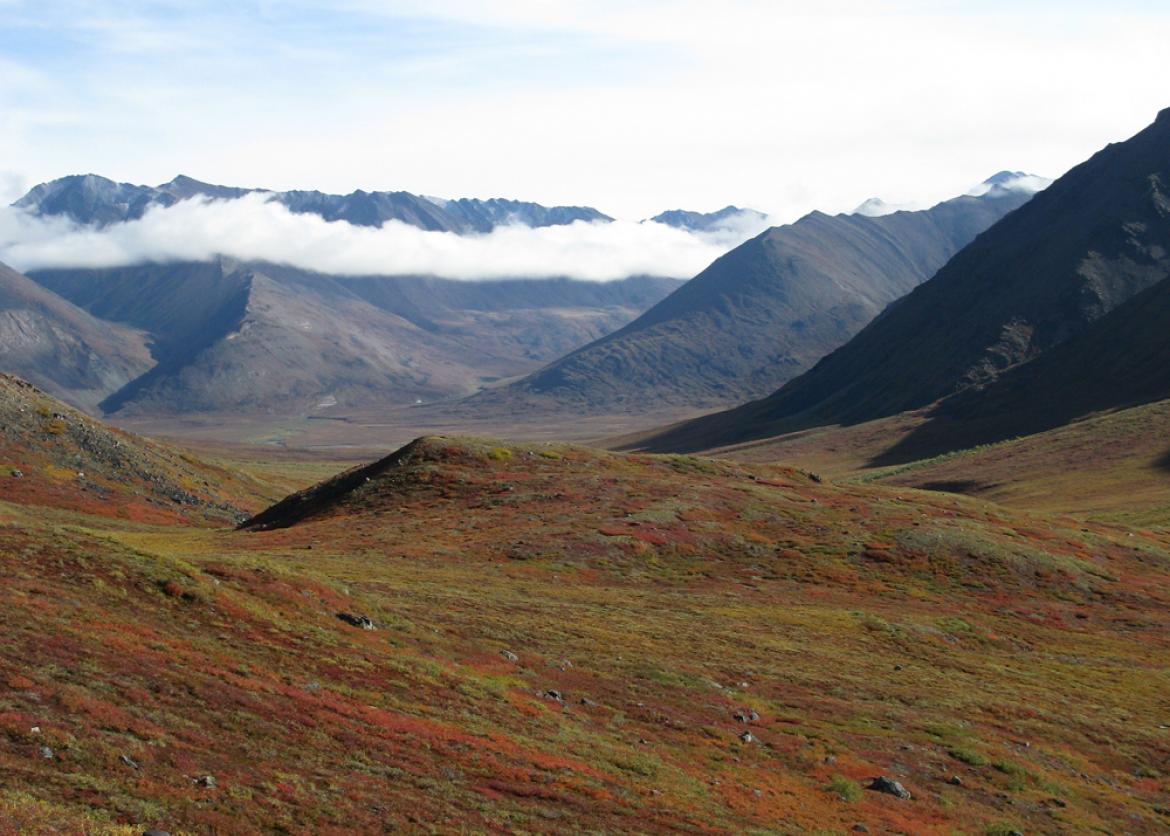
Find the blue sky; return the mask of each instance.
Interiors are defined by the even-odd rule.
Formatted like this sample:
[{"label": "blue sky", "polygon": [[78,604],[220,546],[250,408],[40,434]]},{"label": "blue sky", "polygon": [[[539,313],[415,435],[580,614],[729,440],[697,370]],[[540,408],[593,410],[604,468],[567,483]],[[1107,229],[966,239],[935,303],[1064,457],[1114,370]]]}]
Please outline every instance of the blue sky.
[{"label": "blue sky", "polygon": [[971,2],[727,0],[719,4],[681,0],[634,2],[415,0],[241,0],[237,2],[0,0],[0,198],[43,179],[87,170],[134,182],[162,182],[181,172],[211,181],[279,188],[396,188],[446,196],[508,196],[560,203],[588,203],[614,214],[636,217],[675,207],[711,209],[733,202],[790,217],[813,208],[846,209],[875,193],[893,201],[942,199],[1005,167],[1056,176],[1106,142],[1133,134],[1170,103],[1163,56],[1170,39],[1170,16],[1165,3]]}]

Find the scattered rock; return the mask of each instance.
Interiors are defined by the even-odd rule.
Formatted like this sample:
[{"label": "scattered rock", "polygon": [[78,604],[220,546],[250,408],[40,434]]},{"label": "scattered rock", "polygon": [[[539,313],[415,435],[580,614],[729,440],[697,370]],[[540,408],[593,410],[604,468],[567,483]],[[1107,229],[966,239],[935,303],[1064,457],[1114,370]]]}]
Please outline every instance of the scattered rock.
[{"label": "scattered rock", "polygon": [[369,617],[362,615],[357,615],[343,612],[337,614],[337,618],[352,626],[367,630],[376,630],[377,628],[374,623]]},{"label": "scattered rock", "polygon": [[867,789],[891,795],[902,799],[907,800],[912,798],[912,794],[900,783],[884,776],[873,779]]},{"label": "scattered rock", "polygon": [[754,710],[744,708],[736,710],[733,714],[733,718],[739,722],[746,723],[755,722],[759,720],[759,714]]},{"label": "scattered rock", "polygon": [[749,731],[745,731],[739,735],[739,739],[746,744],[752,744],[755,740],[754,736]]},{"label": "scattered rock", "polygon": [[171,836],[170,832],[158,830],[149,830],[143,832],[142,836]]},{"label": "scattered rock", "polygon": [[957,775],[952,775],[947,781],[947,783],[953,786],[963,786],[963,782],[961,777]]},{"label": "scattered rock", "polygon": [[894,671],[901,671],[903,670],[903,666],[899,664],[898,664],[893,667]]},{"label": "scattered rock", "polygon": [[196,778],[195,782],[198,786],[209,789],[215,789],[217,785],[216,779],[212,775],[207,775]]},{"label": "scattered rock", "polygon": [[23,478],[24,474],[20,469],[12,469],[10,475],[14,478]]},{"label": "scattered rock", "polygon": [[47,760],[52,760],[54,757],[54,752],[50,747],[46,745],[41,745],[38,750],[41,757]]},{"label": "scattered rock", "polygon": [[836,756],[831,755],[824,757],[824,764],[829,765],[836,764],[837,760]]},{"label": "scattered rock", "polygon": [[41,728],[38,726],[33,726],[30,730],[30,734],[39,735],[41,732]]},{"label": "scattered rock", "polygon": [[598,704],[594,701],[586,697],[581,697],[579,701],[581,705],[588,707],[596,707]]},{"label": "scattered rock", "polygon": [[868,833],[869,831],[868,827],[861,823],[857,823],[851,828],[853,832],[860,833]]},{"label": "scattered rock", "polygon": [[137,770],[141,768],[138,763],[127,755],[123,754],[120,758],[121,763],[132,769]]},{"label": "scattered rock", "polygon": [[551,689],[544,692],[541,696],[546,699],[562,703],[564,702],[563,695],[557,690]]},{"label": "scattered rock", "polygon": [[505,649],[500,652],[500,655],[506,660],[510,662],[515,663],[519,662],[519,658],[517,654]]}]

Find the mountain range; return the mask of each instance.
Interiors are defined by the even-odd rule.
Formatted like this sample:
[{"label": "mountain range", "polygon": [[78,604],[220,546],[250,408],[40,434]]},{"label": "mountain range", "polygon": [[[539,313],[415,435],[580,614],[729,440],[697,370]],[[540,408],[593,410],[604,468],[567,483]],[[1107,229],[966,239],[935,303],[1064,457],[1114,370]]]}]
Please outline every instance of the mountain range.
[{"label": "mountain range", "polygon": [[961,196],[924,211],[902,211],[882,216],[809,214],[792,224],[770,229],[736,248],[625,327],[579,349],[506,388],[489,390],[474,399],[477,410],[558,409],[645,412],[665,404],[692,407],[726,406],[769,393],[848,340],[888,305],[926,280],[984,230],[1030,199],[1033,192],[997,175],[980,196]]},{"label": "mountain range", "polygon": [[[561,279],[470,282],[419,277],[331,277],[270,264],[246,264],[219,258],[211,262],[151,265],[103,270],[40,271],[32,275],[37,283],[89,317],[147,336],[152,362],[128,380],[112,380],[99,404],[105,412],[168,414],[220,411],[303,415],[337,406],[402,405],[464,395],[491,381],[525,372],[624,323],[679,285],[678,280],[638,277],[604,284]],[[59,390],[47,372],[38,378],[51,390]]]},{"label": "mountain range", "polygon": [[212,185],[182,175],[155,187],[116,182],[93,174],[69,176],[36,186],[12,205],[41,217],[63,216],[81,225],[98,227],[139,219],[151,207],[168,207],[190,198],[235,199],[250,194],[266,195],[295,213],[314,214],[328,221],[344,221],[354,225],[377,227],[392,219],[426,230],[463,233],[488,232],[500,224],[519,223],[533,227],[612,220],[591,207],[546,207],[535,203],[501,199],[467,199],[447,200],[423,197],[402,191],[355,191],[344,196],[313,191],[275,191]]},{"label": "mountain range", "polygon": [[[422,196],[403,191],[356,191],[343,195],[301,190],[283,191],[215,185],[182,175],[157,186],[121,183],[93,174],[67,176],[35,186],[12,205],[37,217],[64,217],[80,225],[98,228],[139,219],[152,207],[168,207],[196,197],[227,201],[253,194],[264,195],[295,213],[316,215],[327,221],[343,221],[357,226],[379,227],[391,219],[426,230],[463,234],[486,233],[502,225],[521,225],[535,228],[570,224],[575,222],[604,223],[614,219],[593,208],[581,206],[545,206],[534,202],[497,198],[486,199],[466,198],[450,199]],[[759,228],[766,223],[767,216],[755,210],[729,206],[710,214],[677,209],[655,216],[651,221],[694,232],[710,232],[729,229]]]},{"label": "mountain range", "polygon": [[[1028,432],[1093,411],[1170,395],[1159,367],[1169,326],[1163,286],[1170,275],[1170,110],[1164,110],[1152,125],[1125,142],[1112,144],[1072,170],[966,247],[930,280],[894,304],[855,337],[810,370],[766,398],[653,434],[644,443],[650,450],[709,449],[827,425],[854,425],[942,402],[932,415],[964,425],[948,441],[935,437],[930,450],[955,449],[969,442]],[[982,430],[972,430],[973,423],[986,422]]]}]

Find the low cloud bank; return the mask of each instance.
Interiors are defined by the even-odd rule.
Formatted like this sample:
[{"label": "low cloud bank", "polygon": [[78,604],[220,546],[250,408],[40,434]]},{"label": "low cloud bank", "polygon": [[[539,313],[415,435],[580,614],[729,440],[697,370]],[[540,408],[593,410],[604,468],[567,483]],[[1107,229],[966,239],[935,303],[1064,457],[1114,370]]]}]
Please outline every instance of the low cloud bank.
[{"label": "low cloud bank", "polygon": [[50,268],[105,268],[155,262],[206,260],[219,255],[250,261],[268,261],[331,274],[433,275],[464,280],[561,276],[602,282],[642,274],[690,278],[731,248],[767,227],[757,220],[749,227],[734,223],[710,232],[694,233],[653,222],[576,223],[539,229],[510,225],[479,236],[426,231],[392,220],[380,228],[359,227],[343,222],[327,222],[314,215],[296,214],[258,194],[235,200],[190,199],[168,208],[156,207],[138,220],[94,230],[57,218],[41,219],[12,208],[0,210],[0,260],[22,271]]}]

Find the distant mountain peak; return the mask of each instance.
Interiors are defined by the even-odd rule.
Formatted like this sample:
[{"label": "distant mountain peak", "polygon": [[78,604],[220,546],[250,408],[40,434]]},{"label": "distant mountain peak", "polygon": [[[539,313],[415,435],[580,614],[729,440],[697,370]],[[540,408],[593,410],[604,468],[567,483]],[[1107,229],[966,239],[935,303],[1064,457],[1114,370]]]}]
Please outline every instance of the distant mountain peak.
[{"label": "distant mountain peak", "polygon": [[878,197],[871,197],[863,202],[850,213],[867,217],[881,217],[903,211],[920,211],[923,207],[913,203],[905,203],[891,204]]},{"label": "distant mountain peak", "polygon": [[707,213],[678,209],[663,212],[649,219],[648,221],[694,232],[706,232],[734,227],[767,225],[767,214],[748,208],[742,208],[731,204],[716,211]]},{"label": "distant mountain peak", "polygon": [[1042,176],[1020,171],[1003,170],[991,176],[975,187],[967,192],[968,195],[981,196],[995,190],[1032,194],[1042,191],[1052,184],[1053,180]]},{"label": "distant mountain peak", "polygon": [[[979,196],[1011,193],[1034,194],[1048,187],[1054,181],[1041,176],[1021,171],[1001,170],[964,193],[968,196]],[[856,207],[850,214],[872,217],[880,217],[902,211],[919,211],[927,207],[913,202],[889,203],[879,197],[871,197]]]}]

